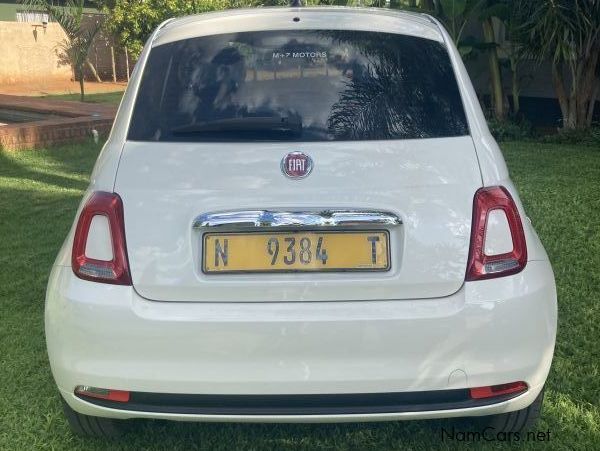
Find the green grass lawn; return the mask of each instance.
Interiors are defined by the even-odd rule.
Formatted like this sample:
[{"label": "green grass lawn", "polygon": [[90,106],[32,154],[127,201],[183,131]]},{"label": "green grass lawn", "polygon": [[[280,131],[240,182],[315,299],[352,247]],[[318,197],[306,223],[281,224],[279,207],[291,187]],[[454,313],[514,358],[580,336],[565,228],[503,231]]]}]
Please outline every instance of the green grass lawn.
[{"label": "green grass lawn", "polygon": [[[118,105],[120,102],[123,95],[124,91],[114,91],[116,92],[96,93],[85,94],[84,98],[85,102],[96,103],[105,103]],[[60,100],[80,101],[80,93],[73,93],[71,94],[61,94],[47,95],[42,97]]]},{"label": "green grass lawn", "polygon": [[[43,327],[44,295],[48,273],[58,249],[69,228],[99,148],[91,144],[0,155],[0,450],[13,450],[38,448],[64,450],[105,449],[110,445],[100,440],[85,440],[71,436],[63,416],[46,356]],[[550,443],[525,444],[526,449],[549,446],[553,449],[600,449],[600,149],[532,143],[505,143],[503,147],[514,179],[518,186],[528,212],[552,260],[558,285],[559,309],[559,332],[555,358],[548,385],[544,416],[538,430],[550,431]],[[370,424],[314,425],[260,425],[141,422],[138,428],[111,449],[221,449],[225,450],[246,449],[340,449],[463,449],[463,443],[440,441],[441,429],[463,424],[445,420]],[[483,449],[507,448],[504,443],[480,444]]]}]

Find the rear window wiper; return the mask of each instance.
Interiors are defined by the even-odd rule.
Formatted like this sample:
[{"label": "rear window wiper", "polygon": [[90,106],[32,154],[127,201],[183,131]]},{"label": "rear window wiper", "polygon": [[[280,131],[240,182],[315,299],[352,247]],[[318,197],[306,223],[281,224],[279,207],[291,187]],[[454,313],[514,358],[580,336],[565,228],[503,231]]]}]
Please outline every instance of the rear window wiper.
[{"label": "rear window wiper", "polygon": [[302,130],[302,124],[299,119],[282,116],[248,116],[235,118],[219,119],[180,126],[170,130],[173,135],[203,134],[213,134],[227,132],[243,132],[241,133],[272,132],[286,134],[300,134]]}]

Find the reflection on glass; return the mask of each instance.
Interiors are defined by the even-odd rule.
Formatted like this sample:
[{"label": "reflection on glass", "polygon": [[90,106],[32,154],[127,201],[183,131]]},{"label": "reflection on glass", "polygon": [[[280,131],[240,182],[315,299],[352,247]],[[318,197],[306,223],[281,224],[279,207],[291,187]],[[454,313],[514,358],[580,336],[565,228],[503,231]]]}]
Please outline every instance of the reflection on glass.
[{"label": "reflection on glass", "polygon": [[248,32],[195,38],[162,45],[152,50],[145,70],[134,111],[128,139],[146,141],[213,141],[286,140],[309,141],[405,139],[457,136],[468,134],[462,103],[447,51],[439,42],[403,35],[373,32],[313,30]]}]

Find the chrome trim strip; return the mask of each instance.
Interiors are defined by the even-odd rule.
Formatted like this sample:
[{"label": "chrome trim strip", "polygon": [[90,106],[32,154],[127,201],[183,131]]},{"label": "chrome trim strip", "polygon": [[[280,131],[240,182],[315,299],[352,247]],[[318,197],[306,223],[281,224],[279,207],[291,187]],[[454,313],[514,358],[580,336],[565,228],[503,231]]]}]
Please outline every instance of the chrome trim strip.
[{"label": "chrome trim strip", "polygon": [[360,210],[324,210],[319,212],[315,211],[281,211],[259,210],[236,210],[201,214],[193,221],[193,228],[229,227],[234,228],[273,228],[290,227],[299,228],[379,225],[393,226],[403,224],[398,216],[392,213],[384,211]]}]

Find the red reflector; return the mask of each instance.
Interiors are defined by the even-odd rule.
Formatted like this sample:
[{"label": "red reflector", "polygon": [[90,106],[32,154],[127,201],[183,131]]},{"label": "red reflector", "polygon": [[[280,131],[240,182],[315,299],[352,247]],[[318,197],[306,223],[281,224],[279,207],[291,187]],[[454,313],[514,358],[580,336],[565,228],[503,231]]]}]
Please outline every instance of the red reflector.
[{"label": "red reflector", "polygon": [[[125,238],[123,206],[121,199],[116,193],[101,192],[94,192],[83,208],[80,215],[75,232],[72,253],[72,268],[75,275],[82,279],[105,283],[124,285],[131,285]],[[86,255],[86,247],[91,224],[93,219],[96,215],[103,215],[108,219],[112,244],[113,260],[107,261],[91,258]]]},{"label": "red reflector", "polygon": [[470,389],[470,397],[473,399],[479,399],[495,397],[515,393],[525,392],[528,388],[527,383],[520,381],[510,383],[491,386],[478,387]]},{"label": "red reflector", "polygon": [[[516,274],[524,269],[527,261],[527,253],[524,230],[518,210],[512,197],[505,187],[496,186],[482,188],[477,191],[474,198],[472,227],[470,248],[465,281],[472,281]],[[510,230],[513,246],[512,250],[504,254],[489,256],[485,254],[485,238],[488,216],[492,210],[501,210],[505,213]]]},{"label": "red reflector", "polygon": [[117,402],[128,402],[130,398],[130,392],[128,391],[106,389],[94,387],[86,386],[77,386],[75,390],[76,394],[81,396],[107,400]]}]

